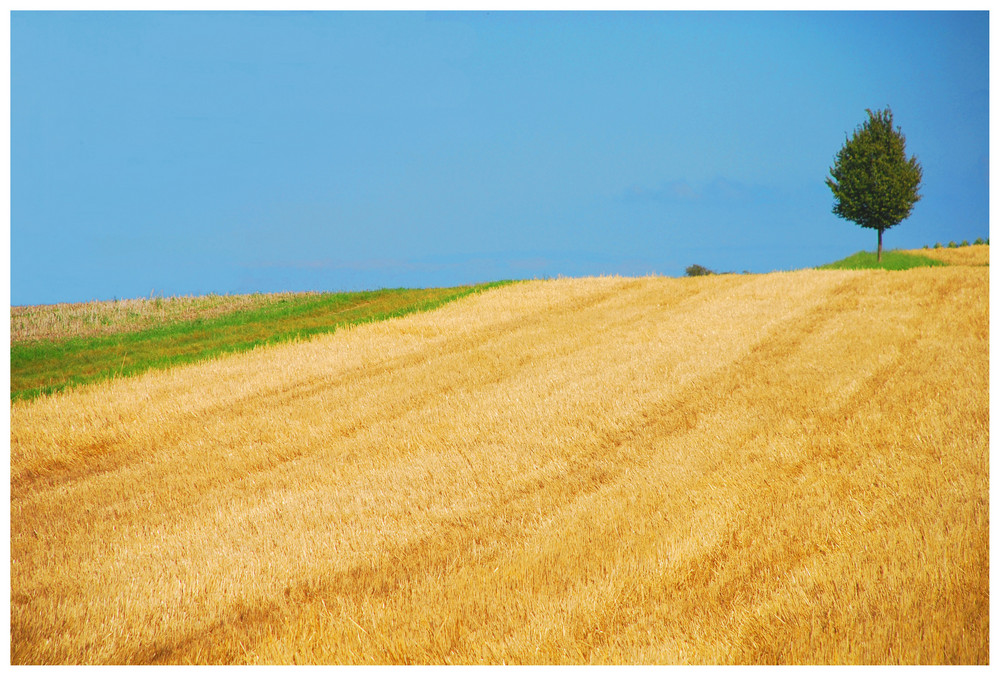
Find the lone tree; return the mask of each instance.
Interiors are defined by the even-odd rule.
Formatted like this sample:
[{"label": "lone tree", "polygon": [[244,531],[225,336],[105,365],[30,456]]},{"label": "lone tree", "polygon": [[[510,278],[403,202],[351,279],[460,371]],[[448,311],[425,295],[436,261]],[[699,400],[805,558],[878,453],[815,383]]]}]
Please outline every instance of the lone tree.
[{"label": "lone tree", "polygon": [[899,128],[893,129],[892,111],[887,107],[884,111],[867,110],[869,119],[858,128],[837,154],[835,162],[826,181],[836,200],[833,211],[837,216],[878,231],[878,246],[877,261],[881,259],[883,232],[899,223],[910,215],[912,207],[921,197],[918,191],[922,176],[922,169],[915,156],[907,159],[905,152],[905,138]]}]

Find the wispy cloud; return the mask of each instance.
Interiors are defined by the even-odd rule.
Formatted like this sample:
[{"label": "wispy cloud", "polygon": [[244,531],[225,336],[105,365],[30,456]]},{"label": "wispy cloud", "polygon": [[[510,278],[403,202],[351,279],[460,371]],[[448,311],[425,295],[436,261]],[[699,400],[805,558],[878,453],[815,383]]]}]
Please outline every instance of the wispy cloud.
[{"label": "wispy cloud", "polygon": [[244,266],[253,269],[285,269],[327,271],[380,271],[391,270],[399,272],[416,272],[437,271],[449,267],[443,264],[399,259],[381,258],[367,258],[363,259],[311,259],[259,260]]},{"label": "wispy cloud", "polygon": [[683,179],[665,182],[655,187],[647,187],[639,185],[630,186],[621,196],[622,200],[628,202],[656,202],[670,204],[750,204],[768,202],[775,198],[774,189],[766,186],[749,184],[723,177],[717,177],[711,181],[699,183],[693,183]]},{"label": "wispy cloud", "polygon": [[470,254],[462,255],[423,257],[411,259],[373,257],[352,259],[302,259],[258,260],[243,266],[249,269],[268,270],[299,270],[306,271],[398,273],[433,273],[465,270],[485,265],[496,264],[503,258],[495,255]]}]

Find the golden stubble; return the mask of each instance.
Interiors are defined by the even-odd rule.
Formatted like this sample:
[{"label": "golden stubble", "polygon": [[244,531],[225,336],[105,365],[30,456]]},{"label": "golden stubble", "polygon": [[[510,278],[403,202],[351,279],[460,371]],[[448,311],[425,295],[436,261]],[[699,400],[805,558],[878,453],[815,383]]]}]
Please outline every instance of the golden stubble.
[{"label": "golden stubble", "polygon": [[498,288],[421,315],[343,330],[332,335],[11,405],[11,657],[13,663],[985,663],[988,659],[988,269],[938,268],[897,273],[822,271],[683,279],[564,279]]},{"label": "golden stubble", "polygon": [[969,245],[964,247],[946,248],[948,247],[909,250],[905,252],[943,261],[952,265],[977,266],[989,266],[989,245]]}]

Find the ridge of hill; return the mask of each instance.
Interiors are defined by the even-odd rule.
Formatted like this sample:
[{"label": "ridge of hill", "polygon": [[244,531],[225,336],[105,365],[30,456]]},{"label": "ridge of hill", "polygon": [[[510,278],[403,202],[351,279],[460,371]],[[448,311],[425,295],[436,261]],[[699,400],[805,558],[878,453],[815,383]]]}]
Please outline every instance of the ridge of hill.
[{"label": "ridge of hill", "polygon": [[989,266],[989,245],[966,245],[960,247],[930,248],[907,250],[887,250],[882,253],[882,260],[878,260],[875,252],[861,251],[840,260],[820,266],[816,269],[832,270],[839,269],[850,270],[865,269],[902,270],[918,267],[952,265],[975,266]]},{"label": "ridge of hill", "polygon": [[976,244],[970,245],[951,247],[928,247],[921,249],[907,250],[906,253],[915,254],[942,261],[950,265],[989,266],[989,244]]},{"label": "ridge of hill", "polygon": [[[29,399],[73,386],[141,373],[147,370],[200,361],[215,356],[323,333],[354,323],[383,319],[433,308],[465,295],[512,282],[503,281],[451,288],[400,289],[339,293],[296,293],[159,297],[11,308],[11,399]],[[885,260],[877,264],[873,253],[861,252],[818,269],[906,269],[927,265],[989,265],[989,245],[885,251]]]}]

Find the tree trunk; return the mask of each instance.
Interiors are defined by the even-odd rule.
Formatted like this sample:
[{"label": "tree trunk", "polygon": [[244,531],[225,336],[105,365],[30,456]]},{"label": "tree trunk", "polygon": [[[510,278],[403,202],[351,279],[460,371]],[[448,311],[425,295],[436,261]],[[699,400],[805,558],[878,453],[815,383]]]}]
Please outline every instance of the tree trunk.
[{"label": "tree trunk", "polygon": [[877,262],[881,262],[882,244],[882,238],[884,229],[879,227],[878,232],[878,239],[877,258]]}]

